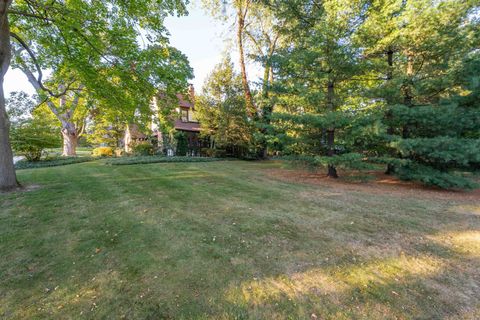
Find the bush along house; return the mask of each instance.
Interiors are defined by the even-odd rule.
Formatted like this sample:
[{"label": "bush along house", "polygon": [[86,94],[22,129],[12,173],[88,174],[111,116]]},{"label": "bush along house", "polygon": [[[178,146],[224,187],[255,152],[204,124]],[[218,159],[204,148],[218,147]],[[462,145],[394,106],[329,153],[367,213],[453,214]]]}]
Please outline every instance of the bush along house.
[{"label": "bush along house", "polygon": [[[194,88],[191,84],[188,91],[189,96],[187,97],[181,94],[176,95],[177,99],[175,111],[170,120],[173,125],[173,132],[168,136],[164,133],[152,122],[152,131],[156,134],[158,141],[158,146],[167,156],[171,156],[175,155],[180,156],[200,156],[200,152],[203,147],[208,147],[209,143],[208,138],[204,138],[200,136],[201,125],[195,116],[195,109],[194,105],[195,97]],[[162,108],[162,99],[161,94],[154,103],[154,107],[158,108]]]}]

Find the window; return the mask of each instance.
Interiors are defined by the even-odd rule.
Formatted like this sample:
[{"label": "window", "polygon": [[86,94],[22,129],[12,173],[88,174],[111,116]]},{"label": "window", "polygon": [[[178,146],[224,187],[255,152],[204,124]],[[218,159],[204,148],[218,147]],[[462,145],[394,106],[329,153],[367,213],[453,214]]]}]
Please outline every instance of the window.
[{"label": "window", "polygon": [[181,109],[181,121],[183,122],[187,122],[189,121],[188,116],[188,110],[184,109]]}]

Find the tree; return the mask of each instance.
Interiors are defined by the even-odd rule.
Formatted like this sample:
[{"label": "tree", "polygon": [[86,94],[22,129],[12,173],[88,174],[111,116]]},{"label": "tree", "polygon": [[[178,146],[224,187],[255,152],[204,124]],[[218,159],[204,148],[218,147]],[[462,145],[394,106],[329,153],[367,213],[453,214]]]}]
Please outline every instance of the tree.
[{"label": "tree", "polygon": [[364,20],[363,16],[366,6],[365,1],[344,1],[330,0],[319,3],[310,3],[310,1],[298,1],[294,3],[278,1],[270,2],[272,9],[282,21],[282,31],[286,41],[286,46],[279,50],[275,58],[278,92],[278,104],[283,107],[284,115],[275,115],[278,120],[291,124],[290,130],[301,131],[306,129],[310,135],[295,134],[299,139],[318,140],[312,145],[317,147],[310,150],[313,154],[330,157],[323,162],[328,163],[328,176],[334,178],[338,177],[335,165],[338,161],[334,158],[340,150],[335,141],[336,132],[346,125],[347,121],[343,116],[349,116],[348,101],[354,89],[352,81],[363,80],[354,78],[362,73],[361,48],[352,40]]},{"label": "tree", "polygon": [[57,129],[56,119],[52,119],[44,108],[36,105],[35,101],[23,92],[13,92],[7,100],[6,107],[8,115],[11,120],[10,137],[13,149],[17,155],[21,155],[30,161],[39,161],[45,148],[59,147],[60,142],[60,136]]},{"label": "tree", "polygon": [[60,138],[54,126],[53,129],[49,122],[39,117],[35,117],[13,126],[12,126],[10,134],[13,150],[17,153],[16,154],[24,156],[29,161],[37,161],[41,158],[43,151],[47,148],[57,147],[60,142]]},{"label": "tree", "polygon": [[[85,129],[87,112],[85,104],[85,93],[85,87],[83,84],[75,83],[75,76],[71,74],[67,74],[61,70],[54,74],[47,83],[52,87],[57,86],[59,91],[64,93],[58,97],[42,88],[43,84],[37,79],[28,66],[26,62],[27,57],[21,54],[25,49],[20,47],[14,51],[16,64],[22,71],[36,91],[39,98],[39,103],[45,103],[61,124],[61,132],[63,139],[63,156],[76,156],[76,149],[79,139],[83,134]],[[65,79],[70,79],[69,83],[65,83]]]},{"label": "tree", "polygon": [[[378,69],[378,74],[386,74],[385,82],[370,89],[370,95],[384,103],[385,116],[383,120],[386,130],[383,135],[383,142],[388,152],[384,153],[388,166],[387,172],[397,174],[401,179],[416,180],[445,188],[472,187],[471,183],[454,173],[455,170],[467,170],[475,161],[474,150],[478,148],[478,142],[465,136],[465,130],[471,132],[470,124],[478,118],[470,107],[467,111],[456,102],[458,95],[469,96],[467,88],[473,85],[466,83],[468,78],[459,76],[465,73],[465,68],[471,68],[475,65],[472,61],[478,60],[478,22],[473,18],[476,9],[474,2],[442,1],[425,0],[413,2],[404,2],[389,0],[375,1],[374,11],[368,15],[364,36],[374,41],[366,42],[368,57]],[[379,21],[383,21],[384,30],[389,30],[384,33],[378,32]],[[388,67],[385,63],[379,52],[387,54]],[[393,28],[392,21],[385,17],[393,17]],[[377,10],[379,6],[384,10]]]},{"label": "tree", "polygon": [[[0,62],[1,66],[0,81],[3,89],[3,79],[11,61],[11,45],[12,41],[23,47],[28,55],[29,61],[25,61],[28,68],[36,77],[36,82],[51,97],[59,98],[74,88],[70,84],[81,84],[106,105],[126,110],[125,117],[131,116],[139,105],[148,106],[155,91],[162,86],[175,89],[186,85],[186,79],[192,75],[185,56],[169,46],[163,22],[167,15],[186,13],[184,2],[175,0],[161,1],[144,1],[140,3],[109,1],[80,1],[56,2],[37,0],[1,1],[0,8]],[[9,126],[5,110],[5,99],[1,88],[0,97],[0,188],[5,189],[17,186],[8,134]],[[64,79],[64,86],[55,91],[42,81],[44,70],[65,70],[74,71],[75,79]]]},{"label": "tree", "polygon": [[87,142],[96,146],[107,146],[115,148],[121,147],[121,140],[124,134],[125,128],[125,123],[121,121],[121,112],[115,109],[98,107],[93,109],[90,111],[91,117],[91,125],[87,134]]},{"label": "tree", "polygon": [[11,125],[24,122],[31,119],[32,115],[31,115],[36,106],[35,100],[26,93],[22,91],[17,92],[12,92],[9,97],[6,101],[6,111]]},{"label": "tree", "polygon": [[[242,83],[245,102],[245,107],[250,117],[254,118],[257,113],[247,73],[245,47],[246,29],[249,23],[248,19],[249,15],[254,9],[255,4],[253,0],[233,0],[230,4],[234,12],[235,37],[239,56],[239,63],[241,74]],[[215,17],[228,22],[228,10],[226,1],[216,0],[204,0],[203,3],[204,7]]]},{"label": "tree", "polygon": [[229,149],[237,156],[247,156],[251,145],[254,128],[252,124],[248,120],[248,116],[244,106],[243,89],[241,76],[235,73],[233,64],[228,56],[219,64],[214,69],[205,82],[202,96],[196,97],[196,115],[202,126],[202,135],[209,136],[217,149]]}]

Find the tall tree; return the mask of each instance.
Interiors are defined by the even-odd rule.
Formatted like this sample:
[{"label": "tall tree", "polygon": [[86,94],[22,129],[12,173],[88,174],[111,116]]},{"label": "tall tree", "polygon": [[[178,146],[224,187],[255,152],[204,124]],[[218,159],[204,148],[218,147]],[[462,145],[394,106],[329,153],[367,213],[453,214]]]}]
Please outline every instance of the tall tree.
[{"label": "tall tree", "polygon": [[318,136],[318,143],[320,149],[315,152],[333,159],[326,161],[328,165],[328,176],[335,178],[338,177],[333,158],[337,152],[337,148],[335,140],[336,131],[342,128],[345,123],[341,118],[344,113],[346,102],[352,91],[351,82],[361,71],[361,48],[355,45],[353,38],[356,32],[364,21],[363,15],[366,7],[366,1],[352,1],[328,0],[320,3],[308,1],[299,1],[286,3],[281,1],[274,1],[270,3],[284,27],[282,31],[287,40],[286,44],[276,57],[277,81],[281,87],[280,104],[284,106],[283,110],[289,111],[291,118],[286,114],[279,116],[284,121],[288,119],[301,127],[311,127]]},{"label": "tall tree", "polygon": [[[384,49],[388,64],[385,83],[370,90],[374,97],[386,104],[384,122],[387,129],[383,136],[385,144],[390,150],[387,172],[395,173],[403,179],[413,179],[447,188],[472,186],[460,176],[451,173],[455,170],[465,169],[474,159],[469,153],[479,147],[477,142],[466,138],[465,131],[471,132],[464,125],[471,122],[464,118],[478,119],[472,110],[465,110],[455,104],[453,97],[461,94],[468,95],[464,88],[466,79],[459,78],[467,64],[471,69],[478,46],[478,21],[474,20],[478,12],[478,5],[473,1],[432,0],[406,1],[383,0],[374,2],[377,10],[370,12],[366,25],[366,33],[373,42],[366,42],[368,50],[372,53]],[[383,19],[385,33],[378,32],[378,21]],[[374,61],[374,65],[381,66],[375,60],[381,58],[372,54],[369,58]]]},{"label": "tall tree", "polygon": [[10,28],[7,9],[8,10],[11,4],[12,0],[0,1],[0,189],[8,189],[15,188],[18,184],[15,173],[12,150],[9,138],[10,123],[6,111],[4,90],[3,87],[4,77],[10,65],[11,54],[10,35]]},{"label": "tall tree", "polygon": [[247,33],[246,31],[249,24],[249,16],[254,9],[255,3],[253,0],[233,0],[228,3],[224,0],[203,0],[203,5],[214,17],[226,22],[231,21],[230,10],[232,10],[235,30],[235,41],[238,51],[240,68],[246,109],[249,115],[252,119],[256,116],[257,112],[250,85],[247,73],[246,60],[246,46],[245,41],[247,37]]},{"label": "tall tree", "polygon": [[202,126],[202,134],[210,137],[212,144],[218,149],[231,149],[235,154],[235,156],[247,156],[251,145],[254,128],[252,123],[248,119],[248,115],[245,109],[245,102],[243,98],[243,90],[241,76],[235,72],[233,64],[229,58],[225,58],[221,63],[217,65],[206,80],[204,86],[203,93],[196,98],[196,114]]}]

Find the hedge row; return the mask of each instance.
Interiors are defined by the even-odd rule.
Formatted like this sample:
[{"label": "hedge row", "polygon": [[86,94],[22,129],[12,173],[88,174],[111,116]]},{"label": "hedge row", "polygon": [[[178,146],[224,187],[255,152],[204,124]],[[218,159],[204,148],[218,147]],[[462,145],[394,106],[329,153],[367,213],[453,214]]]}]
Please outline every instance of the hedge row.
[{"label": "hedge row", "polygon": [[58,166],[73,164],[91,161],[98,159],[93,157],[67,157],[63,158],[57,158],[49,159],[38,161],[31,162],[26,160],[19,160],[15,165],[16,170],[27,169]]}]

